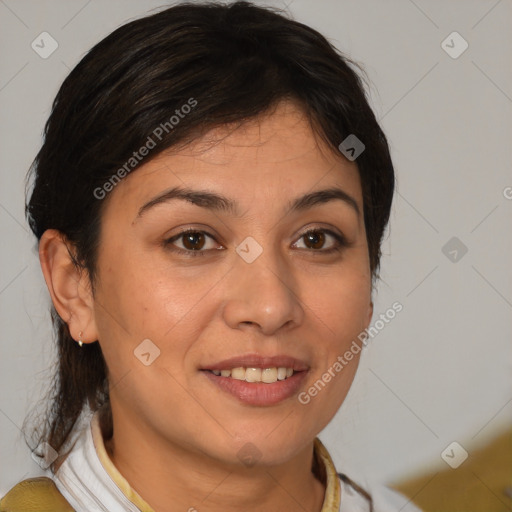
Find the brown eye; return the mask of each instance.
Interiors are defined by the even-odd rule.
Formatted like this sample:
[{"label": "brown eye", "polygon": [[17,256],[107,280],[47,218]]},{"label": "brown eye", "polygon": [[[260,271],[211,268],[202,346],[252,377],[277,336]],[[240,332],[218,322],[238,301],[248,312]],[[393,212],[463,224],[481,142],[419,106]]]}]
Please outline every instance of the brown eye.
[{"label": "brown eye", "polygon": [[325,238],[326,238],[324,233],[320,231],[312,231],[303,235],[304,240],[307,247],[313,249],[321,249],[325,242]]},{"label": "brown eye", "polygon": [[215,243],[215,238],[209,233],[195,229],[188,229],[168,239],[164,240],[163,243],[164,248],[173,252],[187,256],[204,256],[211,253],[212,249],[220,249],[223,247]]},{"label": "brown eye", "polygon": [[[345,240],[344,236],[327,229],[315,229],[305,232],[293,246],[298,248],[312,251],[312,253],[327,254],[334,252],[338,252],[345,248],[349,247],[351,245]],[[301,248],[298,244],[305,245]]]},{"label": "brown eye", "polygon": [[205,238],[204,233],[198,232],[190,232],[182,235],[183,241],[183,246],[188,250],[198,250],[202,249],[205,243]]}]

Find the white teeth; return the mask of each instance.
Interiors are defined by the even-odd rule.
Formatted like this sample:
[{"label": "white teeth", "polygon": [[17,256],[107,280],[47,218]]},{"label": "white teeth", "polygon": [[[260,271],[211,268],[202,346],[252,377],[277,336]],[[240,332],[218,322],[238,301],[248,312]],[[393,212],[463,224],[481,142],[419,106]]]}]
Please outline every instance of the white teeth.
[{"label": "white teeth", "polygon": [[292,376],[294,372],[292,368],[280,367],[279,368],[273,367],[264,369],[251,367],[246,368],[242,367],[238,367],[231,370],[211,370],[216,376],[229,377],[238,380],[244,380],[248,382],[253,382],[274,383],[285,379]]},{"label": "white teeth", "polygon": [[241,367],[237,368],[232,369],[231,374],[231,378],[239,380],[245,380],[245,369]]},{"label": "white teeth", "polygon": [[248,382],[261,382],[261,378],[262,372],[261,368],[247,368],[245,372],[245,380]]},{"label": "white teeth", "polygon": [[273,383],[277,381],[278,371],[276,368],[270,368],[266,369],[263,369],[261,373],[261,378],[262,382],[267,383]]}]

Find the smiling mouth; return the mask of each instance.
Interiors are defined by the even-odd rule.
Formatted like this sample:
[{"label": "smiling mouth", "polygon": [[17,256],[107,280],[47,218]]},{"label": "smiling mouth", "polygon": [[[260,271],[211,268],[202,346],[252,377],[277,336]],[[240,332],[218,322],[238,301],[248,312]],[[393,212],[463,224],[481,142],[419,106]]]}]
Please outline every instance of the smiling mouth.
[{"label": "smiling mouth", "polygon": [[295,370],[290,367],[267,367],[260,368],[253,366],[248,366],[222,370],[214,369],[204,369],[200,372],[215,386],[224,392],[234,397],[240,402],[246,405],[265,407],[276,405],[294,396],[303,384],[308,374],[308,369]]},{"label": "smiling mouth", "polygon": [[236,367],[230,370],[229,369],[221,370],[205,370],[214,374],[214,375],[247,382],[252,383],[264,383],[271,384],[279,381],[283,381],[293,376],[294,373],[299,373],[288,367],[271,367],[267,368],[243,367]]}]

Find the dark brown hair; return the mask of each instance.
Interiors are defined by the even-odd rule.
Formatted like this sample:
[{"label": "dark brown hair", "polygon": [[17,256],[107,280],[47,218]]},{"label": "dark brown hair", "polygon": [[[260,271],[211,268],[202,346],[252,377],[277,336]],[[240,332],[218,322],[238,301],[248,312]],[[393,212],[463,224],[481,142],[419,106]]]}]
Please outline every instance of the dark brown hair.
[{"label": "dark brown hair", "polygon": [[[43,144],[32,165],[30,175],[33,186],[25,208],[29,224],[38,241],[46,229],[58,229],[68,241],[77,266],[88,271],[93,285],[102,211],[105,202],[95,192],[111,179],[154,134],[155,128],[167,123],[156,146],[145,159],[145,163],[169,147],[195,139],[210,128],[229,123],[239,123],[268,111],[282,99],[292,99],[300,105],[318,133],[334,151],[347,136],[353,134],[365,144],[365,151],[356,159],[362,185],[364,216],[372,277],[376,279],[381,255],[380,246],[389,217],[394,188],[394,172],[387,141],[367,101],[362,79],[355,69],[355,63],[335,49],[321,34],[275,10],[240,1],[226,5],[209,2],[180,4],[121,26],[91,49],[65,79],[54,101],[52,111],[45,127]],[[96,411],[100,406],[109,409],[107,370],[98,342],[79,348],[72,338],[67,325],[52,308],[58,348],[58,364],[51,403],[41,438],[58,451],[66,441],[85,405]],[[191,99],[196,103],[176,124],[169,123],[170,117]]]}]

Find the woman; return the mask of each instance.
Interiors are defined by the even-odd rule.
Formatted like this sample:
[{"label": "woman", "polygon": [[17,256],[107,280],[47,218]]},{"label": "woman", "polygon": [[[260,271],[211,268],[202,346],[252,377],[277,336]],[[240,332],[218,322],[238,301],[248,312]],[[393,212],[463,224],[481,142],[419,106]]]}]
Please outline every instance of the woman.
[{"label": "woman", "polygon": [[317,437],[345,400],[357,368],[365,332],[372,318],[372,292],[379,265],[381,239],[389,218],[395,180],[387,142],[366,100],[361,81],[345,59],[319,33],[276,12],[243,2],[231,4],[182,4],[124,25],[95,46],[66,78],[54,102],[43,145],[33,165],[33,188],[26,207],[29,223],[38,240],[41,266],[52,300],[60,363],[48,425],[40,439],[40,451],[51,470],[50,478],[20,482],[2,501],[1,510],[154,511],[306,510],[313,511],[399,510],[408,500],[385,487],[368,488],[337,472],[328,452]]}]

